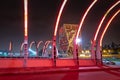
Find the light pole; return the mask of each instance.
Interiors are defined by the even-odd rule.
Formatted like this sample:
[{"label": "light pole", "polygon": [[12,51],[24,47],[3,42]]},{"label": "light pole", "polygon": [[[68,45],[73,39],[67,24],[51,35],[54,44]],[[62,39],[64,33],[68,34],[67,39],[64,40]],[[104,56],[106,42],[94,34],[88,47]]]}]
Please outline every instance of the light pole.
[{"label": "light pole", "polygon": [[11,58],[13,54],[12,53],[12,45],[13,47],[12,42],[11,40],[9,46],[9,53]]},{"label": "light pole", "polygon": [[22,57],[23,56],[23,52],[24,42],[21,44],[20,51],[20,56]]},{"label": "light pole", "polygon": [[103,38],[106,32],[109,27],[109,26],[116,16],[120,13],[120,9],[113,15],[112,16],[107,23],[100,37],[97,47],[97,55],[98,53],[97,58],[98,59],[100,63],[98,64],[102,65],[102,52],[101,54],[102,44]]},{"label": "light pole", "polygon": [[78,37],[81,31],[82,26],[87,16],[87,15],[92,8],[98,0],[93,0],[93,1],[89,6],[85,12],[80,22],[76,36],[75,40],[76,39],[78,39]]},{"label": "light pole", "polygon": [[75,37],[74,42],[74,58],[76,62],[76,66],[79,66],[79,59],[78,48],[78,44],[81,43],[81,39]]},{"label": "light pole", "polygon": [[24,65],[22,66],[26,67],[27,60],[28,54],[28,0],[24,0]]},{"label": "light pole", "polygon": [[56,36],[54,36],[53,39],[53,56],[54,66],[56,66]]},{"label": "light pole", "polygon": [[107,16],[114,8],[115,7],[119,4],[120,4],[120,0],[119,0],[111,6],[106,12],[102,18],[95,33],[94,36],[94,37],[91,48],[92,56],[91,54],[92,57],[90,58],[93,58],[95,60],[97,54],[95,53],[94,48],[96,47],[96,43],[98,35],[99,32],[101,28],[103,23]]},{"label": "light pole", "polygon": [[54,66],[56,66],[56,39],[57,31],[60,19],[61,15],[66,3],[67,3],[67,0],[64,0],[60,8],[59,12],[55,26],[55,29],[53,39],[53,56]]}]

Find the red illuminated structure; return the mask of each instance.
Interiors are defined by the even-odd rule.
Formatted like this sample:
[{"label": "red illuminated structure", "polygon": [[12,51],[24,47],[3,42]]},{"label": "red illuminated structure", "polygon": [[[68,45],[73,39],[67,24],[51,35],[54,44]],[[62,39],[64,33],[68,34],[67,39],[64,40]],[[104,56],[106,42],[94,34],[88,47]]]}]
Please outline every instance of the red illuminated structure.
[{"label": "red illuminated structure", "polygon": [[20,47],[20,56],[23,56],[23,52],[24,42],[23,42]]},{"label": "red illuminated structure", "polygon": [[[78,38],[81,31],[82,26],[86,17],[88,13],[97,1],[98,0],[94,0],[87,9],[83,16],[81,21],[80,22],[79,27],[77,32],[76,37],[74,41],[74,55],[76,55],[76,58],[78,62],[78,45],[76,41]],[[79,64],[78,63],[78,65],[79,65]]]},{"label": "red illuminated structure", "polygon": [[24,0],[24,67],[26,67],[26,63],[28,55],[28,0]]},{"label": "red illuminated structure", "polygon": [[37,44],[37,48],[38,50],[40,46],[43,42],[43,41],[39,41]]},{"label": "red illuminated structure", "polygon": [[102,41],[105,34],[109,26],[114,19],[120,12],[120,10],[118,10],[110,19],[105,27],[105,28],[100,38],[100,44],[98,45],[102,46]]},{"label": "red illuminated structure", "polygon": [[91,8],[92,8],[97,1],[98,0],[94,0],[87,9],[83,16],[81,21],[80,22],[79,27],[77,32],[76,39],[78,38],[83,24],[86,17]]},{"label": "red illuminated structure", "polygon": [[102,58],[101,50],[102,46],[102,41],[105,34],[109,26],[114,19],[120,12],[120,10],[118,10],[109,20],[102,33],[99,40],[97,47],[97,51],[95,52],[97,52],[97,56],[96,56],[98,60],[101,60]]},{"label": "red illuminated structure", "polygon": [[35,46],[36,52],[36,58],[38,55],[38,50],[36,41],[32,41],[30,44],[29,49],[31,49],[34,43]]},{"label": "red illuminated structure", "polygon": [[10,42],[9,47],[9,52],[11,58],[12,56],[12,51],[13,45],[11,41]]},{"label": "red illuminated structure", "polygon": [[[43,47],[43,49],[42,54],[43,52],[42,56],[48,57],[49,54],[51,54],[51,53],[47,53],[47,49],[50,44],[51,43],[53,42],[49,40],[47,41],[46,41]],[[51,46],[51,48],[52,48],[52,47]]]},{"label": "red illuminated structure", "polygon": [[61,15],[66,3],[67,3],[67,0],[64,0],[60,8],[59,12],[55,26],[55,29],[53,39],[53,56],[54,62],[54,66],[56,66],[56,37],[59,23]]},{"label": "red illuminated structure", "polygon": [[100,22],[95,34],[94,33],[94,37],[92,43],[91,49],[92,57],[91,56],[92,59],[96,59],[96,57],[97,53],[96,55],[94,48],[95,50],[96,44],[96,40],[101,27],[105,19],[112,9],[120,3],[120,1],[118,1],[110,7],[107,11],[102,18],[102,20]]}]

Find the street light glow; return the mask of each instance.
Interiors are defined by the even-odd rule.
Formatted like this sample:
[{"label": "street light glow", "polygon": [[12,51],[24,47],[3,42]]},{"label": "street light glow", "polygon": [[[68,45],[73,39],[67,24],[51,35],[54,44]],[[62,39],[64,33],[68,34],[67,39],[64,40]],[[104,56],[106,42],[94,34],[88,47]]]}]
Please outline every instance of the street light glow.
[{"label": "street light glow", "polygon": [[49,46],[49,49],[52,49],[52,46]]},{"label": "street light glow", "polygon": [[30,48],[29,47],[29,51],[35,55],[36,55],[36,52]]},{"label": "street light glow", "polygon": [[79,35],[84,21],[87,15],[90,10],[94,5],[97,1],[98,0],[94,0],[90,5],[84,14],[80,23],[78,29],[77,33],[76,38],[77,39]]},{"label": "street light glow", "polygon": [[76,40],[76,44],[82,43],[81,42],[81,38],[77,38]]}]

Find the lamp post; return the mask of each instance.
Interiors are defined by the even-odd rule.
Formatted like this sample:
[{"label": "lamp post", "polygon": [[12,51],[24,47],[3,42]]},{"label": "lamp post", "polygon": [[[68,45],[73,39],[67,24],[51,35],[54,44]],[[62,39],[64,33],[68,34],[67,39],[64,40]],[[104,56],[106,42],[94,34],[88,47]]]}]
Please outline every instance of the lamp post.
[{"label": "lamp post", "polygon": [[111,6],[106,12],[102,18],[95,33],[94,35],[94,39],[93,40],[91,50],[92,54],[91,57],[92,55],[91,59],[92,58],[95,60],[97,54],[95,53],[94,48],[95,46],[96,48],[96,43],[98,35],[99,32],[101,28],[104,21],[109,13],[119,4],[120,4],[120,0],[119,0]]},{"label": "lamp post", "polygon": [[23,66],[26,67],[27,60],[28,54],[28,11],[27,13],[28,9],[28,0],[24,0],[24,62]]},{"label": "lamp post", "polygon": [[54,66],[56,66],[56,37],[59,23],[62,12],[67,2],[67,0],[64,0],[60,8],[59,12],[55,26],[55,29],[53,39],[53,51],[52,49],[53,53],[53,56]]},{"label": "lamp post", "polygon": [[81,39],[77,38],[75,38],[74,41],[74,58],[76,62],[76,66],[79,66],[79,60],[78,49],[78,45],[81,41]]},{"label": "lamp post", "polygon": [[11,40],[9,46],[9,53],[11,58],[13,54],[12,53],[12,45],[13,47],[12,42]]},{"label": "lamp post", "polygon": [[56,36],[54,36],[53,39],[53,58],[54,66],[56,66]]}]

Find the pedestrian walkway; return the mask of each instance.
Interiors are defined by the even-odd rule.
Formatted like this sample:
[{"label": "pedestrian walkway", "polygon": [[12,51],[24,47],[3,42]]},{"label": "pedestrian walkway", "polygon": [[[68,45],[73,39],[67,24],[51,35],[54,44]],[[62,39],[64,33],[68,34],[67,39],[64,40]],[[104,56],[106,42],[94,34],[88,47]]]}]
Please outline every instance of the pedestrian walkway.
[{"label": "pedestrian walkway", "polygon": [[0,69],[0,75],[4,75],[17,74],[28,74],[28,73],[30,74],[33,73],[31,74],[36,73],[47,73],[51,72],[49,73],[53,72],[51,73],[58,72],[65,72],[78,71],[82,72],[91,71],[96,71],[109,70],[120,69],[120,67],[114,66],[115,67],[111,66],[91,66],[89,67],[52,67],[38,68],[33,67],[29,68],[31,67],[27,68],[29,67],[23,68],[8,68]]}]

